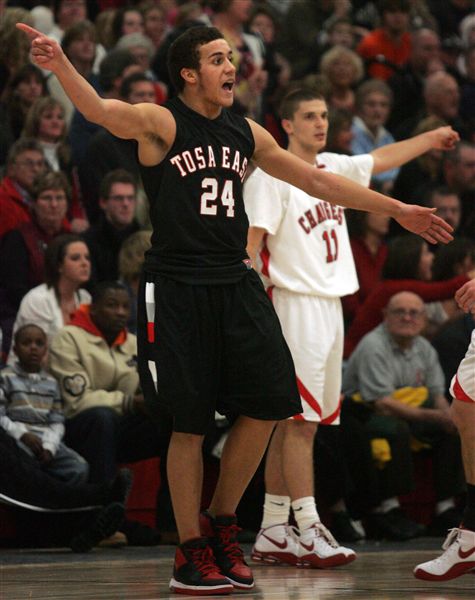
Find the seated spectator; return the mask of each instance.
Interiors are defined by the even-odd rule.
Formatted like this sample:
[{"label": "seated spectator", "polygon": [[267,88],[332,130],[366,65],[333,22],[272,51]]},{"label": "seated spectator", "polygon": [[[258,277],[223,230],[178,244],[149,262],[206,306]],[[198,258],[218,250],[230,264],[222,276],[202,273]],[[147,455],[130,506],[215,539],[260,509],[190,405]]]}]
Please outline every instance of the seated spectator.
[{"label": "seated spectator", "polygon": [[440,186],[431,189],[426,199],[426,205],[437,209],[436,211],[437,215],[444,219],[452,226],[455,233],[457,236],[461,223],[462,212],[460,196],[455,191],[443,186]]},{"label": "seated spectator", "polygon": [[382,321],[383,311],[389,299],[396,293],[403,290],[413,292],[419,295],[427,302],[452,298],[458,288],[474,276],[474,272],[454,277],[446,281],[431,281],[431,268],[433,256],[424,240],[412,235],[403,235],[392,238],[388,245],[388,255],[382,271],[382,280],[375,286],[362,305],[358,309],[345,338],[344,357],[349,357],[362,337],[377,326]]},{"label": "seated spectator", "polygon": [[120,280],[128,290],[131,308],[129,320],[127,324],[127,328],[131,333],[136,334],[137,328],[137,301],[140,277],[144,260],[144,253],[151,247],[150,238],[150,231],[137,231],[125,239],[120,249],[118,260],[119,272]]},{"label": "seated spectator", "polygon": [[360,211],[347,210],[346,215],[352,251],[359,283],[359,290],[353,294],[342,298],[342,303],[345,319],[347,325],[351,322],[359,308],[380,280],[382,269],[387,257],[387,245],[385,240],[389,227],[389,217]]},{"label": "seated spectator", "polygon": [[0,165],[6,164],[7,154],[12,144],[19,138],[24,126],[25,119],[28,111],[32,104],[39,98],[46,95],[46,86],[45,79],[40,69],[32,64],[27,64],[18,70],[10,80],[4,93],[2,99],[0,106],[0,138]]},{"label": "seated spectator", "polygon": [[0,324],[4,332],[5,348],[9,347],[12,328],[21,300],[28,291],[44,282],[44,254],[47,247],[55,237],[71,230],[66,215],[70,190],[67,180],[63,174],[50,172],[41,176],[36,180],[34,185],[31,221],[22,223],[19,227],[6,233],[2,241],[2,251],[0,255]]},{"label": "seated spectator", "polygon": [[[470,272],[475,268],[475,243],[472,239],[460,237],[456,237],[449,245],[437,247],[432,265],[432,281],[446,281],[456,276]],[[427,303],[426,307],[427,325],[422,334],[431,341],[444,323],[462,316],[463,313],[457,304],[454,298],[449,298],[444,300]]]},{"label": "seated spectator", "polygon": [[461,222],[460,233],[469,237],[473,237],[475,224],[475,143],[461,141],[457,144],[456,148],[445,156],[442,165],[443,174],[442,179],[443,183],[458,193],[462,203],[462,218]]},{"label": "seated spectator", "polygon": [[155,79],[155,75],[150,67],[151,61],[154,55],[155,48],[151,40],[143,33],[136,32],[122,36],[118,41],[115,48],[128,50],[135,58],[140,68],[141,72],[145,73],[149,79],[153,80]]},{"label": "seated spectator", "polygon": [[[432,149],[418,158],[402,166],[394,183],[393,194],[396,198],[406,202],[411,202],[422,205],[429,186],[435,186],[440,179],[444,154],[440,149]],[[414,131],[414,136],[441,126],[446,126],[447,122],[435,116],[430,116],[421,120]]]},{"label": "seated spectator", "polygon": [[322,56],[320,64],[320,73],[325,76],[331,86],[327,98],[328,105],[330,109],[344,109],[353,112],[355,105],[355,100],[354,87],[362,78],[364,74],[363,64],[359,56],[353,51],[343,46],[335,46],[329,50]]},{"label": "seated spectator", "polygon": [[465,68],[466,70],[464,82],[462,83],[461,90],[460,110],[459,113],[461,118],[471,126],[472,132],[475,128],[475,117],[473,107],[475,104],[475,43],[474,43],[466,49],[464,53],[465,59]]},{"label": "seated spectator", "polygon": [[130,311],[130,304],[127,289],[119,282],[102,282],[96,286],[90,307],[86,306],[77,311],[70,324],[55,336],[50,349],[50,363],[51,371],[59,381],[65,405],[67,443],[87,459],[90,465],[91,481],[112,480],[116,474],[118,463],[135,461],[157,455],[160,446],[156,428],[145,415],[144,399],[139,387],[139,381],[136,365],[136,337],[125,329]]},{"label": "seated spectator", "polygon": [[327,136],[327,143],[325,147],[325,151],[334,153],[352,155],[351,145],[353,140],[354,135],[352,129],[352,124],[353,116],[351,112],[343,109],[334,109],[329,112],[329,124]]},{"label": "seated spectator", "polygon": [[[123,79],[128,75],[135,71],[140,71],[140,67],[136,64],[136,60],[130,52],[123,50],[111,50],[100,64],[99,75],[99,89],[102,97],[109,99],[120,99],[120,89]],[[99,126],[87,120],[79,111],[75,110],[71,123],[69,135],[74,165],[80,165],[85,158],[87,151],[87,145],[92,135],[101,129]],[[87,206],[87,197],[85,197],[85,202]]]},{"label": "seated spectator", "polygon": [[388,123],[388,128],[391,132],[402,122],[423,110],[424,104],[423,93],[424,81],[434,60],[438,60],[440,52],[440,39],[435,30],[423,28],[411,32],[411,51],[408,63],[397,73],[387,81],[393,93],[394,101]]},{"label": "seated spectator", "polygon": [[[100,214],[100,194],[101,182],[110,171],[117,169],[124,169],[134,174],[139,181],[139,167],[137,155],[137,142],[134,140],[118,138],[103,128],[93,135],[88,144],[87,155],[80,165],[78,171],[81,184],[81,189],[87,201],[86,205],[90,222],[94,222]],[[154,83],[145,75],[141,73],[134,73],[123,80],[120,90],[123,100],[132,104],[156,102],[156,93]]]},{"label": "seated spectator", "polygon": [[[96,43],[96,34],[94,25],[88,21],[80,21],[67,29],[63,38],[61,45],[66,55],[78,72],[97,89],[98,87],[98,80],[94,66],[98,57],[101,61],[105,54],[104,49]],[[64,108],[64,117],[69,127],[74,113],[74,106],[57,79],[58,78],[52,72],[47,79],[47,86],[50,94],[60,102]]]},{"label": "seated spectator", "polygon": [[[160,428],[168,426],[163,418],[155,423],[147,414],[143,395],[139,387],[139,379],[136,367],[137,339],[125,329],[130,313],[130,303],[127,289],[119,282],[102,282],[96,286],[91,306],[78,310],[70,325],[61,330],[54,339],[50,349],[50,370],[59,381],[65,405],[66,421],[66,443],[86,458],[90,466],[90,478],[91,482],[110,481],[115,477],[119,462],[132,462],[159,455],[166,442]],[[134,543],[132,536],[133,526],[128,522],[119,529],[127,535],[129,544]],[[157,540],[156,532],[149,530],[146,540],[141,539],[139,544],[155,544]]]},{"label": "seated spectator", "polygon": [[133,33],[144,33],[144,20],[141,11],[137,8],[130,6],[123,6],[116,11],[111,24],[111,41],[114,47],[123,36]]},{"label": "seated spectator", "polygon": [[449,404],[444,394],[444,377],[435,350],[421,335],[426,320],[423,299],[411,292],[403,291],[392,296],[384,313],[384,321],[361,340],[349,361],[344,375],[343,390],[345,394],[362,403],[361,412],[364,416],[364,426],[370,439],[374,458],[380,464],[379,481],[379,503],[368,518],[367,524],[374,535],[394,539],[408,539],[421,533],[422,528],[408,519],[402,512],[398,497],[411,491],[414,486],[412,468],[412,450],[431,448],[434,468],[434,484],[437,502],[431,532],[442,536],[447,528],[457,527],[462,517],[456,507],[455,498],[465,490],[459,439],[449,414]]},{"label": "seated spectator", "polygon": [[[79,306],[90,302],[90,294],[82,286],[86,284],[90,277],[90,265],[89,250],[81,237],[74,234],[65,234],[57,237],[50,244],[45,253],[45,282],[29,291],[22,300],[13,328],[14,333],[25,324],[34,323],[41,327],[45,332],[49,342],[57,332],[70,322],[73,314]],[[12,355],[9,360],[14,360]]]},{"label": "seated spectator", "polygon": [[11,7],[5,7],[6,2],[2,2],[0,37],[0,95],[2,95],[8,82],[24,65],[28,63],[29,54],[29,50],[24,41],[19,36],[19,31],[16,27],[16,23],[23,22],[33,27],[34,21],[29,11],[23,8]]},{"label": "seated spectator", "polygon": [[51,97],[44,97],[37,100],[29,109],[21,137],[35,138],[41,146],[49,168],[56,172],[62,171],[68,176],[72,190],[70,197],[68,214],[71,222],[71,230],[77,233],[86,230],[89,224],[86,217],[85,211],[80,200],[81,195],[77,178],[76,170],[72,162],[71,149],[67,139],[67,126],[64,116],[64,108],[59,101]]},{"label": "seated spectator", "polygon": [[46,163],[43,151],[39,143],[31,138],[21,138],[10,149],[7,160],[6,174],[0,182],[0,238],[7,232],[18,227],[23,223],[31,221],[30,210],[32,198],[33,185],[36,177],[42,174],[46,169]]},{"label": "seated spectator", "polygon": [[0,425],[10,436],[16,440],[20,448],[35,460],[42,469],[61,480],[72,485],[78,485],[87,481],[89,469],[87,462],[76,452],[64,445],[63,441],[64,431],[64,416],[58,382],[41,366],[48,350],[45,332],[35,324],[21,326],[17,331],[14,340],[14,350],[17,360],[13,366],[8,366],[0,371]]},{"label": "seated spectator", "polygon": [[[355,100],[356,115],[353,121],[353,137],[351,148],[354,155],[369,153],[377,148],[394,143],[394,139],[391,133],[384,127],[389,116],[393,99],[391,90],[385,82],[378,80],[369,80],[360,85],[357,90]],[[391,194],[394,181],[400,170],[396,168],[384,172],[373,177],[383,193]]]},{"label": "seated spectator", "polygon": [[404,67],[409,60],[411,48],[411,38],[408,31],[410,2],[406,0],[382,0],[377,4],[381,19],[381,26],[368,33],[357,46],[357,51],[367,64],[367,72],[370,77],[387,80],[397,72],[399,68]]},{"label": "seated spectator", "polygon": [[168,30],[166,16],[166,10],[161,6],[152,2],[148,2],[141,6],[144,22],[144,32],[152,42],[154,45],[156,51],[163,42]]},{"label": "seated spectator", "polygon": [[67,29],[79,22],[82,22],[88,18],[88,10],[86,0],[54,0],[53,4],[53,8],[55,24],[49,35],[61,43],[62,40]]},{"label": "seated spectator", "polygon": [[92,275],[92,281],[115,280],[119,276],[118,263],[119,252],[124,241],[131,235],[139,230],[139,225],[135,218],[135,212],[137,201],[137,185],[134,176],[128,171],[117,169],[108,173],[101,182],[100,197],[99,203],[101,210],[101,215],[94,225],[83,235],[91,253]]},{"label": "seated spectator", "polygon": [[[53,544],[61,546],[68,545],[76,552],[86,552],[116,531],[123,518],[127,497],[132,482],[131,473],[126,469],[122,469],[112,483],[71,485],[51,476],[48,472],[38,467],[38,463],[20,449],[14,439],[0,426],[0,492],[8,502],[35,510],[35,517],[38,510],[57,511],[73,510],[76,516],[68,515],[68,520],[63,532],[58,525],[55,529],[56,539],[50,539]],[[33,523],[35,531],[38,527],[38,518]],[[60,518],[55,512],[55,522]],[[23,522],[17,524],[21,529]],[[76,512],[78,508],[85,511]],[[40,537],[35,533],[34,538]]]}]

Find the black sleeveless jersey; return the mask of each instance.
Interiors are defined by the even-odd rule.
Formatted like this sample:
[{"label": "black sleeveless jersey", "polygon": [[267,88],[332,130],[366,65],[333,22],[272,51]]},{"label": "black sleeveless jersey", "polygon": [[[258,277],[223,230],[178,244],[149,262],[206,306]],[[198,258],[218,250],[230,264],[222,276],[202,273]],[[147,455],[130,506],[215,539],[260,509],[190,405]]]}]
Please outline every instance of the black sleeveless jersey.
[{"label": "black sleeveless jersey", "polygon": [[223,108],[219,117],[211,120],[190,109],[176,96],[165,104],[176,120],[176,138],[170,150],[160,164],[152,167],[140,166],[142,179],[150,204],[150,216],[153,227],[152,247],[146,254],[145,266],[147,270],[189,283],[219,283],[236,281],[250,268],[246,250],[248,223],[242,196],[242,184],[248,163],[254,151],[254,139],[249,125],[245,119]]}]

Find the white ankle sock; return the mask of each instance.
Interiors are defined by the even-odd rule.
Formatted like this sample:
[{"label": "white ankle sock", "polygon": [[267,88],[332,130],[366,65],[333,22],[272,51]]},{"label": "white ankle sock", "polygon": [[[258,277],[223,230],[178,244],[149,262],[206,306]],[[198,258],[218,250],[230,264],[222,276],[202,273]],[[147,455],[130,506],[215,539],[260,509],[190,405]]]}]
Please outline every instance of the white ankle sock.
[{"label": "white ankle sock", "polygon": [[291,506],[292,507],[299,531],[302,531],[311,527],[315,522],[321,522],[316,508],[315,498],[311,496],[309,497],[305,497],[292,501]]},{"label": "white ankle sock", "polygon": [[261,528],[267,528],[275,525],[288,523],[290,508],[290,497],[270,494],[265,493],[265,501],[263,509],[263,516]]}]

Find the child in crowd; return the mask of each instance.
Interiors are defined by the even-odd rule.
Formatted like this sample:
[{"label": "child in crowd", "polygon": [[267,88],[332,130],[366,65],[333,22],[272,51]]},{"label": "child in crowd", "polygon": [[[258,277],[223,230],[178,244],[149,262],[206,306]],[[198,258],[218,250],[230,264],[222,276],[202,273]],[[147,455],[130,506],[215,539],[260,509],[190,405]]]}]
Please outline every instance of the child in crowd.
[{"label": "child in crowd", "polygon": [[17,330],[14,340],[14,349],[17,359],[15,364],[0,371],[0,426],[17,441],[20,448],[39,462],[42,468],[54,476],[73,485],[84,483],[88,477],[89,468],[87,462],[78,454],[61,442],[64,432],[64,419],[62,401],[57,381],[42,366],[47,350],[47,340],[45,332],[38,325],[28,324]]}]

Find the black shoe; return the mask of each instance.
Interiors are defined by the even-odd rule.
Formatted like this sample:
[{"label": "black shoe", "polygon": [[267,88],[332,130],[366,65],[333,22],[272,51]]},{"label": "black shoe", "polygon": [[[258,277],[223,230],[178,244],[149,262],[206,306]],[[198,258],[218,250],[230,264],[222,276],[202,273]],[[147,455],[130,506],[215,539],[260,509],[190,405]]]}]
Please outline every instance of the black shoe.
[{"label": "black shoe", "polygon": [[441,537],[446,537],[448,529],[458,528],[462,522],[463,518],[463,514],[457,508],[453,507],[435,516],[432,522],[428,527],[427,532],[428,536]]},{"label": "black shoe", "polygon": [[365,538],[364,530],[360,531],[356,528],[347,511],[331,512],[331,525],[329,528],[331,532],[337,540],[344,542],[355,542],[360,541]]},{"label": "black shoe", "polygon": [[424,526],[414,522],[405,516],[401,508],[397,507],[385,513],[372,513],[367,520],[367,531],[369,536],[378,539],[383,539],[401,541],[412,539],[421,535],[425,530]]},{"label": "black shoe", "polygon": [[154,546],[159,544],[161,538],[160,534],[157,530],[137,521],[125,519],[119,527],[119,531],[123,532],[126,535],[129,546]]},{"label": "black shoe", "polygon": [[102,540],[109,537],[118,530],[120,525],[123,520],[125,509],[123,504],[118,502],[114,502],[100,509],[92,519],[89,526],[71,539],[70,546],[73,551],[79,553],[88,552]]}]

